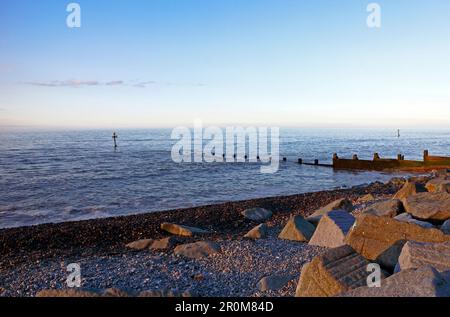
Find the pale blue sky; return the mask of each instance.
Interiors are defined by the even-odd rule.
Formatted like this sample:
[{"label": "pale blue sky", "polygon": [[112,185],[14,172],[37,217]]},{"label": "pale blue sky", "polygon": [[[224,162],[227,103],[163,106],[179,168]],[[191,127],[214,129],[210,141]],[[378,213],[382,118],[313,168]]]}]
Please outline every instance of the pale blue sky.
[{"label": "pale blue sky", "polygon": [[410,0],[378,1],[382,9],[382,29],[368,29],[366,6],[373,1],[351,0],[141,0],[79,0],[82,10],[82,26],[79,30],[66,28],[66,5],[71,1],[55,0],[1,0],[0,5],[0,126],[15,126],[85,128],[170,127],[181,125],[192,126],[194,119],[199,118],[206,124],[224,125],[233,124],[271,125],[298,127],[338,127],[359,126],[382,127],[450,127],[450,0]]}]

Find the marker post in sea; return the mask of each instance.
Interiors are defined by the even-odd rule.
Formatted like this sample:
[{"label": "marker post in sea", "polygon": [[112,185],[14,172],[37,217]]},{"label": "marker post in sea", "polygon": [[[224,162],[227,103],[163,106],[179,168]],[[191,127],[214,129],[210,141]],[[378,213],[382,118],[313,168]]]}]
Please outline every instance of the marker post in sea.
[{"label": "marker post in sea", "polygon": [[117,140],[118,136],[116,132],[113,132],[113,136],[112,136],[114,143],[114,148],[115,148],[119,147],[117,145]]}]

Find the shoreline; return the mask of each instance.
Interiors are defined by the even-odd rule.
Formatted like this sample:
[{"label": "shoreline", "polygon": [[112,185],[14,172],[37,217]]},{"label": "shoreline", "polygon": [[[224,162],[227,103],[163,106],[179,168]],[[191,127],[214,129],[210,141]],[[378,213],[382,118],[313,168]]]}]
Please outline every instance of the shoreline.
[{"label": "shoreline", "polygon": [[[128,268],[133,262],[137,267],[143,262],[149,263],[158,262],[150,269],[139,273],[138,276],[157,276],[162,271],[177,272],[179,263],[190,263],[172,255],[173,247],[163,251],[137,252],[126,247],[128,243],[142,239],[159,239],[169,236],[159,228],[161,223],[168,222],[203,228],[212,232],[201,237],[183,237],[183,242],[188,243],[203,240],[220,243],[225,251],[226,259],[209,262],[205,260],[201,261],[200,267],[211,270],[216,274],[216,270],[228,270],[230,258],[236,257],[236,271],[242,270],[238,259],[249,257],[244,267],[248,267],[249,274],[243,281],[246,292],[234,293],[227,288],[216,290],[213,281],[207,293],[195,288],[196,295],[205,296],[292,296],[293,284],[280,292],[252,293],[249,285],[257,281],[268,267],[275,265],[279,268],[285,268],[287,273],[295,275],[297,270],[308,260],[320,253],[320,248],[277,239],[277,235],[286,221],[293,215],[308,216],[317,209],[340,198],[347,198],[353,201],[369,193],[379,198],[394,194],[402,185],[397,182],[391,181],[385,184],[376,182],[365,186],[277,197],[264,198],[182,209],[127,216],[13,228],[0,230],[0,267],[3,277],[0,277],[0,289],[6,290],[2,296],[34,296],[43,289],[64,288],[66,269],[61,267],[62,263],[82,262],[87,267],[102,267],[101,273],[92,273],[94,277],[91,286],[116,287],[136,289],[146,285],[127,277],[110,284],[104,280],[114,278],[109,276],[110,267],[118,267],[125,272],[134,272],[135,268]],[[255,207],[267,208],[273,212],[273,216],[267,223],[270,229],[269,238],[257,242],[249,241],[242,236],[259,223],[247,220],[240,214],[243,210]],[[256,265],[254,259],[265,256],[268,250],[273,250],[271,265],[264,264],[264,260],[259,260]],[[159,284],[153,285],[154,277],[147,277],[150,281],[149,288],[158,289]],[[48,284],[47,280],[55,280],[55,274],[60,276],[56,279],[59,284]],[[164,289],[170,288],[170,282],[163,282]],[[297,260],[293,262],[285,258],[287,254]],[[160,279],[173,281],[173,276]],[[7,291],[10,284],[13,289]]]}]

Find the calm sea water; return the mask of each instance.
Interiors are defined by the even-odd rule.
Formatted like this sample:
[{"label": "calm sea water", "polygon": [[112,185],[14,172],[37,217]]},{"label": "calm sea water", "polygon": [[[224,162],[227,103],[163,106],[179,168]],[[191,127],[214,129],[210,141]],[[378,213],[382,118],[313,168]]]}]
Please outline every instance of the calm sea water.
[{"label": "calm sea water", "polygon": [[388,180],[392,175],[382,173],[337,171],[328,168],[305,166],[299,166],[296,162],[299,157],[311,161],[316,158],[329,163],[334,152],[344,157],[356,153],[362,158],[371,158],[375,151],[384,156],[396,157],[397,153],[402,153],[412,159],[421,159],[423,149],[429,149],[432,154],[450,155],[450,131],[403,130],[401,139],[396,138],[396,131],[351,129],[345,130],[281,129],[280,155],[288,157],[288,163],[281,163],[280,170],[275,174],[262,174],[257,163],[208,163],[177,164],[171,161],[171,148],[175,141],[170,139],[171,130],[119,130],[119,148],[115,151],[112,145],[112,131],[0,131],[0,228],[140,213],[262,197],[293,194],[359,185],[371,182]]}]

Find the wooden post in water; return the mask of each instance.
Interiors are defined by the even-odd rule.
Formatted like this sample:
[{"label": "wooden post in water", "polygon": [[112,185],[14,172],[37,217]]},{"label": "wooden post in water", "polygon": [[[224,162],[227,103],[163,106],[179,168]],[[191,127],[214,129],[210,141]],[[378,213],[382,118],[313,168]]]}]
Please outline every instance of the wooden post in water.
[{"label": "wooden post in water", "polygon": [[118,147],[117,142],[117,140],[118,136],[116,132],[113,132],[113,136],[112,136],[114,143],[114,148],[117,148]]}]

